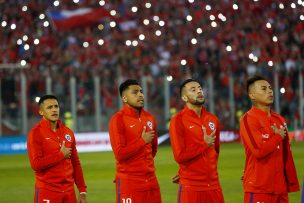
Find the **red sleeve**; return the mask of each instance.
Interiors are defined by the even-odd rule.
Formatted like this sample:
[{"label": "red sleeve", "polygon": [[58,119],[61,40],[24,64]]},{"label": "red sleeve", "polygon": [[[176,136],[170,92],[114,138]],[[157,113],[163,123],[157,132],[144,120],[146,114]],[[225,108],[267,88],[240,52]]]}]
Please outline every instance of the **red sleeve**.
[{"label": "red sleeve", "polygon": [[75,138],[73,133],[72,133],[74,141],[73,145],[72,146],[72,151],[71,160],[73,167],[74,173],[73,171],[73,176],[76,184],[79,191],[80,192],[86,192],[86,187],[87,187],[85,183],[82,169],[78,154],[76,147],[76,143]]},{"label": "red sleeve", "polygon": [[175,160],[179,163],[182,163],[187,162],[197,157],[202,155],[204,151],[208,149],[208,145],[204,142],[198,143],[192,143],[186,146],[184,131],[184,126],[182,122],[181,117],[177,116],[171,120],[170,125],[170,139],[173,152]]},{"label": "red sleeve", "polygon": [[111,119],[110,123],[109,130],[110,139],[112,147],[116,160],[120,162],[121,161],[126,160],[140,152],[145,146],[146,144],[144,140],[140,137],[136,141],[134,144],[130,145],[129,146],[126,142],[124,131],[124,126],[122,116],[118,115],[116,115]]},{"label": "red sleeve", "polygon": [[244,141],[245,145],[247,145],[249,149],[256,158],[263,158],[275,150],[278,145],[282,140],[282,138],[280,135],[276,134],[266,141],[262,141],[262,139],[260,139],[262,133],[260,130],[260,126],[258,122],[254,118],[250,118],[247,113],[241,120],[240,125],[240,134]]},{"label": "red sleeve", "polygon": [[154,121],[155,130],[154,128],[155,134],[155,136],[152,141],[152,156],[155,157],[157,152],[158,146],[158,137],[156,123],[155,119],[153,119]]},{"label": "red sleeve", "polygon": [[42,147],[43,147],[42,143],[40,139],[40,130],[38,129],[33,129],[35,130],[31,130],[28,136],[27,143],[28,154],[30,162],[32,169],[36,171],[41,170],[43,170],[51,167],[57,164],[61,161],[64,160],[64,155],[60,150],[58,147],[58,151],[52,154],[44,154],[43,151]]}]

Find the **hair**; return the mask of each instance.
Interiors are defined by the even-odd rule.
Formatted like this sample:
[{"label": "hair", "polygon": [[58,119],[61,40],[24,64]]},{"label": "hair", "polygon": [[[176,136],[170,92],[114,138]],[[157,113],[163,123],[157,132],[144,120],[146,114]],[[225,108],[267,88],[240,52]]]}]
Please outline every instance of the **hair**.
[{"label": "hair", "polygon": [[263,76],[257,75],[255,75],[247,79],[246,86],[247,93],[249,93],[249,88],[257,81],[262,80],[266,80]]},{"label": "hair", "polygon": [[127,79],[127,80],[120,84],[119,89],[120,96],[122,96],[123,93],[129,86],[134,85],[139,85],[138,81],[133,79]]},{"label": "hair", "polygon": [[182,97],[182,91],[186,84],[190,83],[191,82],[196,82],[200,84],[202,86],[200,82],[197,80],[190,78],[188,79],[187,79],[183,82],[181,83],[180,88],[180,94]]},{"label": "hair", "polygon": [[53,95],[43,95],[40,99],[38,103],[40,106],[45,100],[50,99],[54,99],[58,101],[57,97]]}]

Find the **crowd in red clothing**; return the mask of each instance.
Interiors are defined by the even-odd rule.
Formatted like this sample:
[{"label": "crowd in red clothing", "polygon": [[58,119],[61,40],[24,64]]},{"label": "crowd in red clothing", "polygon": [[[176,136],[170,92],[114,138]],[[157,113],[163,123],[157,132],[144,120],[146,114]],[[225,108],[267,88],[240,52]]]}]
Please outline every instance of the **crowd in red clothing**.
[{"label": "crowd in red clothing", "polygon": [[[120,81],[129,78],[141,79],[145,75],[148,83],[149,110],[154,114],[160,124],[164,124],[163,105],[164,76],[170,75],[173,79],[170,84],[171,107],[181,108],[178,84],[187,77],[198,78],[206,88],[208,79],[212,77],[214,81],[214,96],[215,112],[219,117],[224,128],[236,128],[228,121],[236,116],[230,114],[229,97],[229,78],[233,77],[234,81],[233,88],[236,111],[246,111],[249,107],[249,101],[244,90],[244,84],[248,76],[259,73],[272,80],[275,68],[279,73],[280,87],[285,87],[285,93],[280,95],[281,113],[292,126],[297,119],[299,99],[298,88],[298,75],[302,74],[304,42],[304,1],[272,0],[244,0],[240,1],[220,0],[201,1],[191,0],[99,1],[86,0],[72,1],[60,1],[59,6],[54,6],[54,1],[14,1],[0,1],[0,63],[19,63],[23,59],[31,66],[26,70],[29,116],[35,115],[36,105],[34,98],[45,93],[47,75],[52,78],[52,90],[59,97],[66,109],[69,109],[69,78],[74,75],[77,80],[77,109],[80,116],[92,115],[94,111],[93,76],[99,76],[101,80],[102,112],[107,119],[118,107],[118,93],[117,88]],[[110,19],[104,19],[92,26],[78,27],[67,30],[55,28],[46,14],[47,10],[76,9],[80,7],[98,8],[102,6],[109,11],[115,10],[118,21],[115,28],[110,26]],[[15,117],[20,114],[19,104],[20,80],[18,70],[0,70],[2,85],[1,98],[5,108],[5,115]],[[35,39],[39,39],[39,44],[35,44]],[[144,38],[138,39],[142,33]],[[123,29],[122,24],[127,25]]]}]

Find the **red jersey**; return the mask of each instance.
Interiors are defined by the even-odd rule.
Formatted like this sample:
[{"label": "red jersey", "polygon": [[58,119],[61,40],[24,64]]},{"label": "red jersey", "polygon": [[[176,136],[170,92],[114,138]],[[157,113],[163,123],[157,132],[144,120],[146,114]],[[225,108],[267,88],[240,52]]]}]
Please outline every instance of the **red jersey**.
[{"label": "red jersey", "polygon": [[[42,119],[29,133],[27,143],[28,153],[32,169],[35,171],[36,180],[35,187],[60,192],[74,190],[74,182],[77,185],[79,192],[86,192],[86,187],[80,162],[77,151],[75,138],[73,132],[68,128],[63,125],[61,121],[58,121],[58,128],[56,132],[51,130],[49,121]],[[60,151],[63,140],[65,142],[65,146],[72,149],[71,159],[65,159],[64,154]]]},{"label": "red jersey", "polygon": [[140,115],[131,107],[124,105],[122,109],[113,115],[110,121],[109,126],[109,131],[110,139],[112,147],[116,160],[116,177],[118,178],[131,179],[139,181],[143,180],[143,184],[138,185],[137,189],[141,190],[150,189],[148,184],[144,184],[146,180],[153,179],[155,178],[155,173],[154,158],[156,154],[157,150],[157,134],[154,138],[151,143],[147,144],[145,142],[142,138],[143,127],[146,126],[146,132],[152,131],[152,130],[156,132],[156,122],[154,117],[143,109],[140,111]]},{"label": "red jersey", "polygon": [[[183,190],[187,189],[191,190],[191,185],[193,190],[200,190],[204,191],[209,190],[219,189],[220,185],[218,177],[217,166],[219,151],[219,144],[220,124],[218,118],[214,115],[206,111],[206,110],[203,106],[200,118],[193,110],[192,110],[185,106],[183,110],[173,117],[170,123],[170,138],[174,157],[179,166],[180,184],[189,186],[186,189],[184,186]],[[216,134],[215,144],[209,147],[205,142],[202,127],[203,124],[208,135],[216,129]]]},{"label": "red jersey", "polygon": [[285,193],[299,190],[299,185],[290,147],[289,141],[287,135],[282,141],[282,137],[278,134],[274,134],[271,126],[275,124],[279,129],[282,125],[287,130],[286,122],[282,116],[271,111],[270,116],[265,112],[253,106],[242,118],[240,124],[240,134],[243,139],[246,157],[246,160],[243,183],[245,192],[267,193],[278,194],[283,194]]}]

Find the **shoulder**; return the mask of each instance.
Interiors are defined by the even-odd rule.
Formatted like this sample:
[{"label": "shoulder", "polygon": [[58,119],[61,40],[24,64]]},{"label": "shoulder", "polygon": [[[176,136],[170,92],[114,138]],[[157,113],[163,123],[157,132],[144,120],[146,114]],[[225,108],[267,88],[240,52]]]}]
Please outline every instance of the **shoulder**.
[{"label": "shoulder", "polygon": [[110,122],[114,122],[116,120],[122,119],[124,115],[124,112],[120,110],[120,111],[117,112],[113,114],[110,120]]},{"label": "shoulder", "polygon": [[283,122],[286,123],[285,119],[284,118],[284,117],[277,113],[273,111],[271,112],[272,116],[273,116],[277,118]]},{"label": "shoulder", "polygon": [[206,111],[206,116],[207,116],[209,120],[211,120],[215,122],[218,122],[219,124],[219,119],[218,118],[215,114],[209,113],[211,112]]}]

